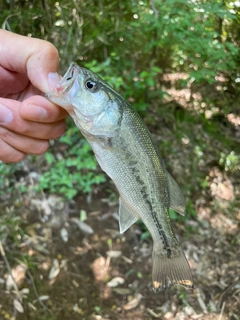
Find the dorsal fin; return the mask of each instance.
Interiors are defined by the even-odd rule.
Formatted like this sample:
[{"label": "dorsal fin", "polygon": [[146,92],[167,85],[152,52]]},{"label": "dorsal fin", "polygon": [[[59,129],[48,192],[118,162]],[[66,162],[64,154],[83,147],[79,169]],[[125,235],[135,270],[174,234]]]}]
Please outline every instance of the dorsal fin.
[{"label": "dorsal fin", "polygon": [[169,173],[167,174],[168,180],[169,191],[170,201],[170,208],[182,215],[184,216],[185,215],[186,211],[185,212],[186,204],[185,199],[177,183],[172,177]]}]

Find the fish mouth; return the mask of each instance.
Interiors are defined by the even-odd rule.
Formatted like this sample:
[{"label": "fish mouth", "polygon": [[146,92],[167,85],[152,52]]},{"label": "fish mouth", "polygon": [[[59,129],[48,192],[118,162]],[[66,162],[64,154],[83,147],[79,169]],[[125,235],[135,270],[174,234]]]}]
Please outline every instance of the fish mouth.
[{"label": "fish mouth", "polygon": [[44,95],[48,98],[53,93],[60,95],[66,94],[72,87],[79,73],[79,68],[77,64],[73,62],[72,62],[69,67],[68,69],[60,81],[54,89]]},{"label": "fish mouth", "polygon": [[77,80],[80,70],[77,64],[73,62],[72,62],[69,67],[68,69],[60,81],[53,90],[52,90],[48,92],[43,96],[52,102],[62,107],[68,111],[72,110],[72,107],[70,102],[72,98],[75,94],[78,89],[79,89],[79,85]]}]

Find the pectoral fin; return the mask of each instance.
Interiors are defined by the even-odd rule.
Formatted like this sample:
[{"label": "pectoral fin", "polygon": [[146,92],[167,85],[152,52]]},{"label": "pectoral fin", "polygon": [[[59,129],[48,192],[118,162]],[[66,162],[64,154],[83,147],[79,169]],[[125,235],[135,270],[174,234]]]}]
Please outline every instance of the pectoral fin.
[{"label": "pectoral fin", "polygon": [[169,193],[170,197],[170,208],[182,215],[184,216],[186,212],[185,213],[186,203],[184,197],[177,183],[168,172]]},{"label": "pectoral fin", "polygon": [[128,228],[138,220],[138,217],[131,211],[120,197],[119,200],[119,220],[120,232],[121,234],[125,232]]}]

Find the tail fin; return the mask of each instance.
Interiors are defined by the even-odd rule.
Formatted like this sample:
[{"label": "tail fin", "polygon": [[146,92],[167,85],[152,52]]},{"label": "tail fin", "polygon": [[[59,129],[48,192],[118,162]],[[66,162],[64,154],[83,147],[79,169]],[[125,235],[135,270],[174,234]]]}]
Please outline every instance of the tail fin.
[{"label": "tail fin", "polygon": [[190,267],[186,258],[180,247],[179,248],[172,250],[170,257],[166,252],[161,252],[153,250],[153,263],[152,274],[153,290],[157,293],[164,290],[172,284],[179,284],[187,288],[193,288],[192,273]]}]

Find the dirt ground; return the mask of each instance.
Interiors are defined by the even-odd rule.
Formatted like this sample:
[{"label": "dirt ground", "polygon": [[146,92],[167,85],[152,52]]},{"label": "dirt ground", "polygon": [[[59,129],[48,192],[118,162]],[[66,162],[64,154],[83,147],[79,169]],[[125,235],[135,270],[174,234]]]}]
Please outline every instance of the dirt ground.
[{"label": "dirt ground", "polygon": [[[240,311],[240,300],[239,258],[240,254],[237,224],[220,214],[208,219],[206,211],[202,208],[200,212],[199,220],[188,220],[185,225],[175,224],[174,228],[193,270],[195,289],[189,290],[175,286],[160,294],[155,294],[151,289],[151,262],[152,240],[141,241],[139,225],[135,225],[123,235],[119,234],[117,221],[115,217],[117,206],[106,202],[101,191],[96,191],[91,202],[87,204],[83,197],[77,198],[77,208],[72,209],[63,204],[58,203],[58,198],[50,198],[48,204],[52,209],[52,214],[47,218],[43,216],[47,206],[33,210],[33,203],[25,208],[25,216],[29,222],[28,231],[29,235],[21,249],[22,253],[26,252],[32,256],[32,265],[30,270],[20,263],[13,270],[20,293],[26,291],[23,301],[24,313],[17,313],[16,319],[61,319],[65,320],[72,319],[117,319],[150,319],[239,319]],[[0,284],[0,311],[1,319],[11,319],[10,315],[13,307],[14,288],[10,287],[7,291],[4,280]],[[77,214],[80,210],[85,211],[88,217],[85,222],[92,230],[85,226],[80,226],[76,223]],[[117,277],[121,279],[116,281],[113,287],[109,286],[109,281]],[[2,263],[0,271],[2,280],[6,271]],[[59,211],[59,206],[63,209],[59,212],[54,214],[54,208]],[[186,237],[185,231],[186,227],[189,231]],[[38,223],[44,219],[48,221],[42,223]]]}]

